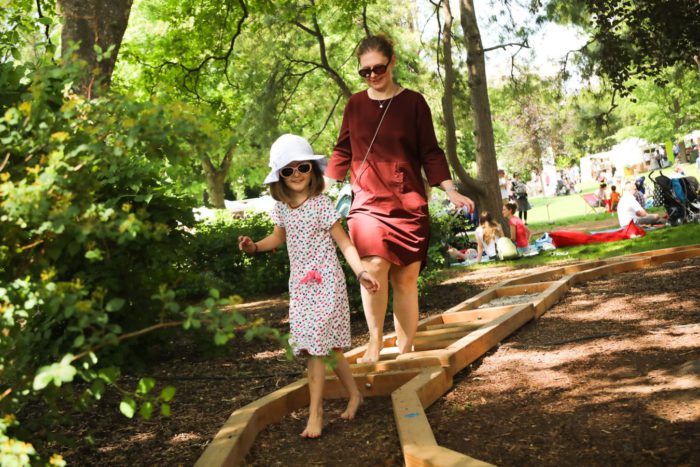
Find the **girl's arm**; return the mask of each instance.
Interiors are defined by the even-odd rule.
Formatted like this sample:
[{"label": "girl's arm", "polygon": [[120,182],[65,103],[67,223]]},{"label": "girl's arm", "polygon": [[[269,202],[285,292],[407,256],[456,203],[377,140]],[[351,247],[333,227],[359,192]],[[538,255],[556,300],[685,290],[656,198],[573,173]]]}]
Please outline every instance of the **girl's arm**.
[{"label": "girl's arm", "polygon": [[516,227],[512,224],[509,225],[510,231],[510,237],[513,242],[517,241],[516,240],[516,235],[517,231]]},{"label": "girl's arm", "polygon": [[375,293],[379,288],[379,283],[373,276],[364,269],[361,260],[357,251],[351,240],[343,228],[339,221],[336,221],[330,229],[331,236],[338,246],[361,284],[369,293]]},{"label": "girl's arm", "polygon": [[257,242],[255,242],[248,236],[238,236],[239,245],[239,249],[249,254],[253,254],[259,252],[269,251],[274,249],[286,241],[286,230],[278,226],[274,226],[273,232],[268,236]]}]

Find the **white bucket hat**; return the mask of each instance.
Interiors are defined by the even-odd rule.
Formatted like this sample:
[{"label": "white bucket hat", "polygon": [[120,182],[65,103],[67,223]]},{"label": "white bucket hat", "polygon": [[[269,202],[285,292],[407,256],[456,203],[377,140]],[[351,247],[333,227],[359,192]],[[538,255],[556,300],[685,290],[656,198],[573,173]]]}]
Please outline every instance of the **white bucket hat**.
[{"label": "white bucket hat", "polygon": [[263,184],[270,184],[279,181],[279,170],[283,168],[292,162],[310,160],[316,163],[323,172],[327,164],[326,156],[322,155],[315,155],[311,146],[307,140],[302,137],[291,134],[284,134],[277,139],[270,148],[270,158],[269,167],[272,169],[265,179]]}]

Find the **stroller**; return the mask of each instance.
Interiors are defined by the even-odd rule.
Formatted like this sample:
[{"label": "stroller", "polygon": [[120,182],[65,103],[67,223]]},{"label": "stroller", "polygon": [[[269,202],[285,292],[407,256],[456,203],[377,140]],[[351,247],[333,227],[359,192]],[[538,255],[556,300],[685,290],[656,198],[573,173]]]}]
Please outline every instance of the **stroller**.
[{"label": "stroller", "polygon": [[655,186],[655,193],[660,199],[668,214],[668,220],[671,225],[676,225],[693,222],[700,222],[700,200],[698,197],[698,191],[699,187],[698,180],[694,177],[669,178],[660,171],[658,176],[652,177],[653,171],[649,174],[649,178]]}]

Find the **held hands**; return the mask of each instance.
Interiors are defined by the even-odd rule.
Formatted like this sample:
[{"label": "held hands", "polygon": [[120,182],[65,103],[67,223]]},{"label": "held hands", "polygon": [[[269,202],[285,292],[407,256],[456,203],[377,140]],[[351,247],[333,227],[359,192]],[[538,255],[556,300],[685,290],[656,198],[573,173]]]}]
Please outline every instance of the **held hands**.
[{"label": "held hands", "polygon": [[455,207],[460,208],[467,207],[470,213],[474,211],[475,205],[473,201],[468,197],[460,193],[456,190],[451,190],[446,193],[448,198],[452,203]]},{"label": "held hands", "polygon": [[254,254],[258,250],[257,246],[250,237],[246,236],[239,236],[238,239],[239,245],[239,249],[249,254]]},{"label": "held hands", "polygon": [[358,274],[357,278],[361,285],[371,294],[376,293],[379,289],[379,283],[370,273],[364,270]]}]

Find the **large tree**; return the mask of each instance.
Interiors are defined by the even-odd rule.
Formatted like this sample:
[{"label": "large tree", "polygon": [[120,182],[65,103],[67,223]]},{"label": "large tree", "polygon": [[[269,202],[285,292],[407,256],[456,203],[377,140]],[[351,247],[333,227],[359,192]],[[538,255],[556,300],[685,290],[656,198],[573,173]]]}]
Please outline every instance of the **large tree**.
[{"label": "large tree", "polygon": [[125,30],[127,26],[133,0],[58,0],[63,23],[61,38],[63,56],[71,52],[75,44],[74,57],[83,60],[86,65],[85,73],[78,87],[81,93],[89,97],[94,97],[109,86]]}]

